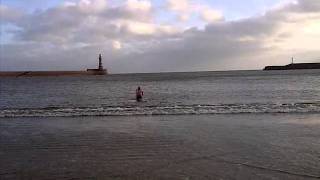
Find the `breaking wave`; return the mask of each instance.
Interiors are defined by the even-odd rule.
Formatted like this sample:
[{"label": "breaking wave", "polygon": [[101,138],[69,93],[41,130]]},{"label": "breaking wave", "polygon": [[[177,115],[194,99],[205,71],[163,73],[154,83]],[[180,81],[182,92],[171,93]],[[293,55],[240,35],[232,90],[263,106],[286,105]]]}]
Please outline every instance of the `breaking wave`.
[{"label": "breaking wave", "polygon": [[60,107],[34,108],[12,109],[0,109],[0,118],[9,117],[63,117],[86,116],[123,116],[146,115],[189,115],[212,114],[230,114],[253,113],[257,114],[266,113],[320,113],[320,102],[315,103],[303,103],[281,104],[227,104],[205,105],[187,105],[165,106],[126,106],[120,107],[112,106],[90,107]]}]

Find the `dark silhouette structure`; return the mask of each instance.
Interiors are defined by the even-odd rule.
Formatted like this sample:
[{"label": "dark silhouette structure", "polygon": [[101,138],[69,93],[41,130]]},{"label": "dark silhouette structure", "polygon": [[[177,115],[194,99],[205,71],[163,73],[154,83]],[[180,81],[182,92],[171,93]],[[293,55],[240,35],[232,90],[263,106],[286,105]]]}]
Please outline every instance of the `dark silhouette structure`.
[{"label": "dark silhouette structure", "polygon": [[320,69],[320,63],[291,63],[293,64],[289,64],[284,66],[267,66],[263,69],[266,70],[291,70],[308,69]]},{"label": "dark silhouette structure", "polygon": [[284,66],[267,66],[263,69],[266,70],[291,70],[308,69],[320,69],[320,63],[294,63],[294,59],[292,56],[291,62],[292,63]]},{"label": "dark silhouette structure", "polygon": [[98,69],[87,69],[87,72],[93,73],[95,75],[105,75],[107,74],[107,70],[103,68],[102,61],[102,56],[100,53],[98,58],[99,60]]},{"label": "dark silhouette structure", "polygon": [[0,77],[23,77],[28,76],[26,77],[41,76],[78,76],[97,75],[104,75],[108,74],[107,71],[107,69],[104,69],[102,63],[102,56],[103,55],[99,54],[99,61],[98,68],[96,69],[88,69],[85,71],[16,71],[4,72],[0,72]]},{"label": "dark silhouette structure", "polygon": [[99,70],[103,70],[102,59],[102,55],[100,53],[99,55]]}]

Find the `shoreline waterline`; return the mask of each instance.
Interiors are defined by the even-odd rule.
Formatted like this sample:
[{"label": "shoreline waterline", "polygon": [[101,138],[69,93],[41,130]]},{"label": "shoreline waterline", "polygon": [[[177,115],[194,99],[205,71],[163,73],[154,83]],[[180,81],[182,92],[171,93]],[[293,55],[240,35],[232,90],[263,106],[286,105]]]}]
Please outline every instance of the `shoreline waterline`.
[{"label": "shoreline waterline", "polygon": [[93,116],[135,116],[144,115],[148,116],[167,115],[180,115],[223,114],[255,114],[290,113],[320,113],[320,103],[318,102],[285,103],[285,104],[280,103],[276,104],[270,103],[232,104],[202,104],[180,105],[152,106],[141,104],[134,101],[131,105],[121,106],[103,106],[81,107],[55,107],[33,108],[0,109],[0,118],[3,117],[70,117]]}]

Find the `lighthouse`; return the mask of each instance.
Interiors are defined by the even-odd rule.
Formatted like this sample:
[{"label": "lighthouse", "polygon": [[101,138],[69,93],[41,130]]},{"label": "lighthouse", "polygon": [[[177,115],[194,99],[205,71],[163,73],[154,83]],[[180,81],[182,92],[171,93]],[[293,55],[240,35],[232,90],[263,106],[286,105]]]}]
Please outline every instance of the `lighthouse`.
[{"label": "lighthouse", "polygon": [[98,64],[98,68],[96,69],[87,69],[87,73],[94,75],[105,75],[107,74],[107,70],[103,68],[102,61],[102,56],[100,53],[98,59],[99,60]]},{"label": "lighthouse", "polygon": [[102,60],[102,56],[103,55],[99,54],[99,63],[98,68],[99,70],[103,70]]}]

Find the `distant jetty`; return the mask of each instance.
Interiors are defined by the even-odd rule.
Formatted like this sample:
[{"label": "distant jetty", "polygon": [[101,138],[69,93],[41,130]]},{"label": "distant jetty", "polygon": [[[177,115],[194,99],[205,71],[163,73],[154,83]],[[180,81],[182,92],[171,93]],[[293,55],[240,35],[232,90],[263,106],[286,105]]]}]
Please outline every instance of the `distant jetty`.
[{"label": "distant jetty", "polygon": [[263,69],[267,71],[270,70],[294,70],[311,69],[320,69],[320,63],[294,63],[294,58],[292,58],[292,60],[291,64],[290,64],[283,66],[267,66]]},{"label": "distant jetty", "polygon": [[96,69],[88,69],[85,71],[14,71],[0,72],[0,77],[28,77],[47,76],[78,76],[97,75],[104,75],[108,74],[107,69],[104,69],[102,63],[102,56],[103,55],[99,54],[99,61],[98,68]]},{"label": "distant jetty", "polygon": [[290,64],[283,66],[267,66],[263,69],[266,70],[294,70],[311,69],[320,69],[320,63],[292,63],[294,64]]}]

